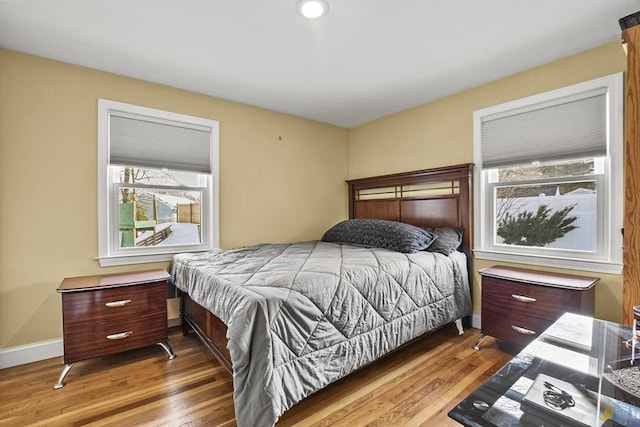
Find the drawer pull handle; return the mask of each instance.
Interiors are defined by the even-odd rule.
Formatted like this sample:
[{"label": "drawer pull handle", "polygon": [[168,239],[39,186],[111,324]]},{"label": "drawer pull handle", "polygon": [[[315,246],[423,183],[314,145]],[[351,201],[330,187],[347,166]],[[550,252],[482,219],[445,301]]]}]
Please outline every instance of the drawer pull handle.
[{"label": "drawer pull handle", "polygon": [[524,335],[536,335],[536,332],[532,330],[525,328],[513,325],[511,326],[514,331]]},{"label": "drawer pull handle", "polygon": [[104,304],[106,305],[104,306],[113,308],[114,307],[121,307],[126,305],[132,303],[132,300],[127,299],[125,300],[114,301],[110,302]]},{"label": "drawer pull handle", "polygon": [[536,299],[536,298],[529,297],[521,295],[513,294],[512,293],[512,298],[522,302],[529,303],[538,301]]},{"label": "drawer pull handle", "polygon": [[117,340],[124,339],[128,337],[134,333],[131,331],[128,331],[124,332],[107,335],[106,338],[110,340]]}]

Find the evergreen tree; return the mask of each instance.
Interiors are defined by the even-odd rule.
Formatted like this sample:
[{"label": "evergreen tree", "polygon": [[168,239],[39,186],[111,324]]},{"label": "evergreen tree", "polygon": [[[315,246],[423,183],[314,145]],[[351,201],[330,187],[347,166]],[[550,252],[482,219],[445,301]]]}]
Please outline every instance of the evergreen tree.
[{"label": "evergreen tree", "polygon": [[516,215],[506,212],[498,222],[497,227],[497,234],[503,239],[506,244],[526,246],[535,246],[542,247],[547,245],[562,237],[578,227],[572,224],[577,220],[577,216],[568,216],[575,206],[575,204],[556,211],[550,215],[552,209],[545,205],[540,205],[537,212],[529,211],[520,212]]}]

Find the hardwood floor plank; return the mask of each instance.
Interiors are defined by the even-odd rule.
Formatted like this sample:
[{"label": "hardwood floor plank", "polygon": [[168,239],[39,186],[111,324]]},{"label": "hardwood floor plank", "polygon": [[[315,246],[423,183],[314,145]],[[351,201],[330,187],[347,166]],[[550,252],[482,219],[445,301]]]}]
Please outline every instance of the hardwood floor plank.
[{"label": "hardwood floor plank", "polygon": [[[367,402],[373,399],[377,399],[381,394],[385,392],[390,383],[395,377],[408,378],[414,378],[414,370],[422,366],[429,357],[446,357],[447,352],[455,345],[450,342],[439,341],[439,344],[430,350],[431,354],[425,354],[425,345],[402,349],[381,361],[366,367],[352,375],[348,379],[342,380],[319,392],[319,394],[330,394],[332,401],[326,404],[320,411],[315,411],[314,415],[304,414],[304,421],[309,425],[336,425],[343,422],[342,419],[348,414],[359,408],[359,402]],[[289,415],[287,412],[281,420],[283,426],[289,425],[286,421]],[[439,365],[439,362],[434,359],[433,365]],[[386,365],[382,370],[382,363]],[[327,412],[332,414],[326,417]],[[307,403],[303,401],[299,405]],[[433,366],[435,370],[438,366]]]},{"label": "hardwood floor plank", "polygon": [[[193,334],[184,338],[177,328],[170,331],[171,344],[179,357],[169,361],[159,347],[151,347],[114,355],[78,362],[67,375],[65,388],[58,390],[52,389],[62,367],[60,357],[0,371],[0,426],[119,426],[128,425],[173,426],[235,426],[233,399],[232,377]],[[459,337],[454,326],[447,326],[321,390],[296,405],[283,415],[277,426],[389,426],[400,425],[451,426],[457,424],[447,417],[447,412],[497,370],[513,356],[513,352],[501,348],[490,338],[484,341],[481,351],[470,349],[480,333],[473,328]]]},{"label": "hardwood floor plank", "polygon": [[437,416],[438,411],[441,411],[443,407],[447,406],[450,398],[450,394],[454,393],[458,393],[463,390],[467,390],[470,383],[472,383],[475,377],[485,372],[489,367],[494,365],[492,361],[487,361],[482,364],[466,375],[462,377],[458,377],[456,382],[451,386],[453,387],[447,389],[447,393],[442,395],[435,400],[424,406],[424,408],[414,416],[405,424],[407,427],[412,426],[418,426],[431,419],[432,417]]}]

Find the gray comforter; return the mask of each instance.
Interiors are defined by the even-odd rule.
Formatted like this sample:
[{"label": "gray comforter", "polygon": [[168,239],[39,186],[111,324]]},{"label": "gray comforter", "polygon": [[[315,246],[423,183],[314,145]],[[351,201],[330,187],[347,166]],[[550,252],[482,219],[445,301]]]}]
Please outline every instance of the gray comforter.
[{"label": "gray comforter", "polygon": [[232,250],[175,255],[172,274],[175,285],[222,320],[228,326],[227,339],[233,366],[234,395],[236,419],[239,426],[271,426],[289,408],[307,396],[429,330],[471,314],[471,304],[464,253],[456,252],[448,257],[438,253],[422,252],[411,254],[313,241],[291,244],[265,244]]}]

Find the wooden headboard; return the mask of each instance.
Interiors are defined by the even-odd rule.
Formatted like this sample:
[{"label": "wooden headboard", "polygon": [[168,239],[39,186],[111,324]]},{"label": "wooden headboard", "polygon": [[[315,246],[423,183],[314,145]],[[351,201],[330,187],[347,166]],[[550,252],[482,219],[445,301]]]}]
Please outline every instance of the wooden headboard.
[{"label": "wooden headboard", "polygon": [[473,164],[458,165],[387,175],[348,180],[349,202],[349,218],[368,218],[392,220],[407,223],[424,228],[428,227],[435,228],[447,226],[461,228],[463,235],[462,249],[470,263],[473,244],[473,199],[472,183]]}]

